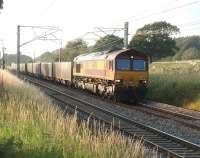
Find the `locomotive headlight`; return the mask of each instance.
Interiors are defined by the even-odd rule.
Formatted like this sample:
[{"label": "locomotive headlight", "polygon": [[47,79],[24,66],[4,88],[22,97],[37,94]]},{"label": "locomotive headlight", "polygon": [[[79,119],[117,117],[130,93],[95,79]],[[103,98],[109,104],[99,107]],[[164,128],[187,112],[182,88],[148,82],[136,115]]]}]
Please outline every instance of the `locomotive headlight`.
[{"label": "locomotive headlight", "polygon": [[121,79],[117,80],[115,80],[115,83],[120,83],[120,84],[124,81]]},{"label": "locomotive headlight", "polygon": [[147,84],[147,81],[145,80],[140,80],[140,83],[143,84]]},{"label": "locomotive headlight", "polygon": [[115,80],[116,83],[120,83],[122,81],[120,80]]}]

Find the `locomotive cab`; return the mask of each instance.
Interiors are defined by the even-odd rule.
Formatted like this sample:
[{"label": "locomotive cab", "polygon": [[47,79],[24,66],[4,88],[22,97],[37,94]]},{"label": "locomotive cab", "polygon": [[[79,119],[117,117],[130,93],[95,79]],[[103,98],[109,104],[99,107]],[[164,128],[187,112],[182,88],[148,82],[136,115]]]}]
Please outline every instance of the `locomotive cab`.
[{"label": "locomotive cab", "polygon": [[135,50],[131,49],[129,50],[124,52],[115,57],[115,74],[114,78],[115,82],[115,97],[119,98],[121,100],[136,101],[143,98],[145,95],[147,89],[148,81],[148,56],[137,51]]},{"label": "locomotive cab", "polygon": [[116,100],[123,100],[128,101],[137,100],[143,97],[145,93],[148,81],[148,56],[134,49],[121,49],[123,50],[114,51],[94,52],[96,53],[85,54],[78,56],[74,59],[73,72],[73,82],[75,86],[84,89],[88,90],[96,94],[103,96],[107,98],[113,98]]}]

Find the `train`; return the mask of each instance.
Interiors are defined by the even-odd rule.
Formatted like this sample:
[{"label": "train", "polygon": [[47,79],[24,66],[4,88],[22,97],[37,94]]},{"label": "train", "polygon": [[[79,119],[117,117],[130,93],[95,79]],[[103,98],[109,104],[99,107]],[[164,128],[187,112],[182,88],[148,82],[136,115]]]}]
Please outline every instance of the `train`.
[{"label": "train", "polygon": [[[20,73],[33,76],[42,79],[56,81],[71,87],[83,89],[112,100],[117,101],[123,101],[136,102],[139,100],[143,99],[148,88],[149,80],[149,56],[133,48],[130,49],[124,49],[116,51],[105,51],[92,53],[88,53],[80,55],[74,58],[73,61],[64,62],[44,63],[46,62],[38,63],[20,63]],[[12,64],[11,69],[16,69],[16,64]]]}]

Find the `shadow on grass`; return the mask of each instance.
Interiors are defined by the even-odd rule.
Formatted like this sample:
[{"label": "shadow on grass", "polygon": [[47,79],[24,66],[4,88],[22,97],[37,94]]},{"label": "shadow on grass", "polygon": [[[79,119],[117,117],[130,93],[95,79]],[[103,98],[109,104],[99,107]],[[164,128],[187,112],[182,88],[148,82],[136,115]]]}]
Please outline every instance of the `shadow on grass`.
[{"label": "shadow on grass", "polygon": [[43,151],[43,149],[31,149],[29,150],[25,149],[23,144],[22,140],[18,139],[14,137],[11,137],[0,141],[0,158],[63,158],[63,155],[61,151],[59,152],[53,149],[50,150],[52,151]]}]

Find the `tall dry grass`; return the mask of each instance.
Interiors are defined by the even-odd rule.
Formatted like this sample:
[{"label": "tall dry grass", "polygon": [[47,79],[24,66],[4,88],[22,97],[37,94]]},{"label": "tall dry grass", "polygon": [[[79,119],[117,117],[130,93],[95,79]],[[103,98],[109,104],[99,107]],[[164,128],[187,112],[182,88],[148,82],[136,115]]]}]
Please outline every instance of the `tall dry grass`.
[{"label": "tall dry grass", "polygon": [[25,158],[23,157],[50,158],[133,158],[156,157],[156,155],[148,151],[140,140],[129,139],[113,131],[103,132],[99,130],[91,132],[86,121],[79,124],[77,124],[77,116],[67,116],[55,105],[51,101],[51,100],[40,91],[27,83],[25,83],[7,72],[2,72],[4,81],[3,95],[0,98],[0,124],[1,128],[0,133],[0,157],[10,158],[16,157]]}]

